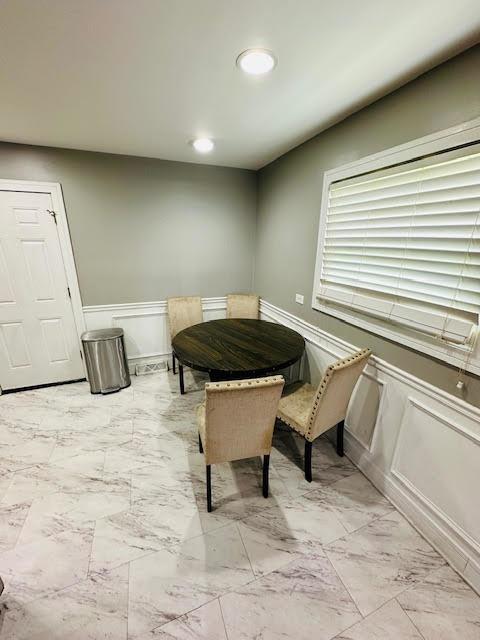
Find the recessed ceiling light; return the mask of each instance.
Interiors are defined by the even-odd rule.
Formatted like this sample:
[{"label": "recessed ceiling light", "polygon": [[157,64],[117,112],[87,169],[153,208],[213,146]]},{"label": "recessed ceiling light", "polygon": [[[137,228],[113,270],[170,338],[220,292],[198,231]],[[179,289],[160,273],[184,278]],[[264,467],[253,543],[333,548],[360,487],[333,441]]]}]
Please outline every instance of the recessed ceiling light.
[{"label": "recessed ceiling light", "polygon": [[203,153],[207,153],[213,150],[214,146],[214,142],[208,138],[197,138],[192,141],[192,145],[197,152]]},{"label": "recessed ceiling light", "polygon": [[240,54],[237,59],[237,65],[245,72],[252,75],[261,75],[269,72],[276,66],[276,60],[272,52],[264,49],[248,49]]}]

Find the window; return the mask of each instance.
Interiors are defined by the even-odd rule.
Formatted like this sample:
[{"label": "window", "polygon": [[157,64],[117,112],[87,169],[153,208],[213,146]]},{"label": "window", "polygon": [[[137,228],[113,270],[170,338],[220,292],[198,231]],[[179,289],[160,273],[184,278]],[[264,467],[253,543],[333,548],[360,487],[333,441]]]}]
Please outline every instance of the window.
[{"label": "window", "polygon": [[325,177],[313,306],[321,310],[469,369],[476,367],[474,350],[478,330],[480,306],[480,150],[478,126],[473,126],[466,137],[465,131],[439,134],[431,137],[327,173]]}]

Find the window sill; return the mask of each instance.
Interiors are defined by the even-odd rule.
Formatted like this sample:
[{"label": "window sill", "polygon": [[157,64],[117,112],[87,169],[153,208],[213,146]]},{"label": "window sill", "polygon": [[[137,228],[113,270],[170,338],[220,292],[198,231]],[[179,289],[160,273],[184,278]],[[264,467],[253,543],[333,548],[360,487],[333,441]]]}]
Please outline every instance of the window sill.
[{"label": "window sill", "polygon": [[480,341],[477,340],[472,354],[468,347],[457,345],[448,344],[404,327],[393,325],[386,321],[365,315],[350,309],[321,301],[314,295],[312,305],[313,309],[342,320],[352,325],[388,339],[449,364],[476,375],[480,375]]}]

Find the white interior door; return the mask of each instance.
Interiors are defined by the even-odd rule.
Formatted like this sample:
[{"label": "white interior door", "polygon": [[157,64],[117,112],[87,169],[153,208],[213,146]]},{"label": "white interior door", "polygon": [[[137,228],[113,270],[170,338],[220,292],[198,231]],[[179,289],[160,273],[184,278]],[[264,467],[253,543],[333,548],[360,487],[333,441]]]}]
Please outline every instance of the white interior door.
[{"label": "white interior door", "polygon": [[52,203],[51,194],[14,191],[0,191],[0,386],[5,390],[77,379],[84,377],[78,337],[66,276]]}]

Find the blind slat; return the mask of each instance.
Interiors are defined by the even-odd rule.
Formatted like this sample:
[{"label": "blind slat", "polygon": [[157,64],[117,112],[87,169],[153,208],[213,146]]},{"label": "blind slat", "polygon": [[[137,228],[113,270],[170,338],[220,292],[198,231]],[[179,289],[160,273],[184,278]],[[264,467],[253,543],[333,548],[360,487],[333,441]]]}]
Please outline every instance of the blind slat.
[{"label": "blind slat", "polygon": [[381,259],[362,255],[360,263],[358,256],[343,256],[334,254],[329,260],[329,265],[335,265],[339,268],[350,268],[352,265],[356,267],[360,264],[372,268],[395,270],[402,269],[408,271],[417,272],[422,275],[431,273],[440,277],[447,276],[453,276],[476,279],[480,280],[480,265],[463,264],[459,264],[455,262],[432,262],[415,260],[411,258],[389,258]]},{"label": "blind slat", "polygon": [[[448,265],[455,264],[460,266],[464,265],[480,265],[480,253],[470,252],[469,253],[450,251],[439,252],[432,249],[418,249],[410,247],[406,248],[396,249],[390,247],[385,250],[381,248],[369,247],[362,247],[361,256],[373,258],[390,259],[416,260],[432,264],[439,263],[437,264]],[[359,255],[358,247],[336,247],[332,250],[325,246],[324,259],[333,259],[335,256],[340,257],[346,256],[353,257],[357,260]]]},{"label": "blind slat", "polygon": [[377,266],[361,262],[356,264],[351,263],[347,265],[343,264],[339,265],[333,263],[325,270],[324,275],[325,279],[331,279],[332,276],[339,275],[337,276],[348,275],[353,276],[360,275],[366,279],[375,282],[377,278],[385,278],[394,283],[400,278],[406,283],[411,282],[414,287],[419,281],[423,285],[431,284],[435,289],[450,290],[454,291],[460,286],[462,290],[469,292],[480,294],[480,279],[477,273],[469,277],[463,273],[457,275],[453,275],[426,270],[406,269],[402,263],[392,266]]},{"label": "blind slat", "polygon": [[375,210],[381,208],[390,208],[399,206],[449,203],[453,202],[460,203],[467,201],[476,200],[480,195],[480,186],[475,187],[465,187],[439,191],[411,193],[406,194],[398,193],[389,197],[378,198],[361,201],[353,202],[346,204],[337,203],[333,200],[330,200],[329,208],[332,213],[338,213],[347,211],[356,212]]},{"label": "blind slat", "polygon": [[373,280],[363,276],[361,285],[355,285],[355,278],[348,275],[330,274],[326,274],[324,282],[337,283],[345,285],[349,285],[352,289],[366,289],[372,292],[372,284],[375,283],[375,291],[380,291],[394,296],[415,299],[421,296],[422,302],[428,301],[439,306],[448,306],[451,300],[455,298],[455,308],[465,311],[475,311],[480,304],[480,295],[478,292],[466,291],[455,297],[455,289],[450,287],[445,287],[441,289],[437,289],[429,285],[429,283],[419,283],[402,280],[399,285],[392,279],[382,277],[381,278]]}]

